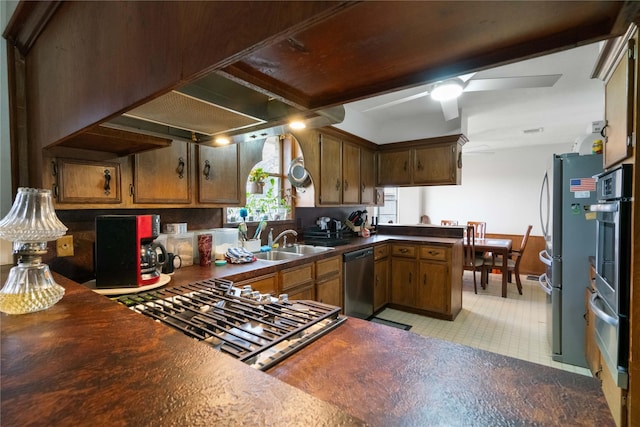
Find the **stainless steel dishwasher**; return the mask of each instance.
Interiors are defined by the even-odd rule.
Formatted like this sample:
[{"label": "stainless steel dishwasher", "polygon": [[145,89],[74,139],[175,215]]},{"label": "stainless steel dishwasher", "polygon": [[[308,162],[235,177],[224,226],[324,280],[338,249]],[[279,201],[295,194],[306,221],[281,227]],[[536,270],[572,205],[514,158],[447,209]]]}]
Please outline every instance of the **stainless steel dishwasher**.
[{"label": "stainless steel dishwasher", "polygon": [[343,268],[344,306],[346,315],[364,319],[368,319],[373,313],[374,271],[374,265],[373,248],[367,248],[356,251],[343,254]]}]

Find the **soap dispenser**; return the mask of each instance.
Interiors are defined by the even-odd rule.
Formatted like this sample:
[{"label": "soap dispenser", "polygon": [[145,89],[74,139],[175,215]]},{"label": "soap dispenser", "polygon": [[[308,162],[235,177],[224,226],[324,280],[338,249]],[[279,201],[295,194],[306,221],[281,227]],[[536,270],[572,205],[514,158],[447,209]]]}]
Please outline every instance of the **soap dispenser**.
[{"label": "soap dispenser", "polygon": [[273,228],[271,228],[268,235],[268,241],[267,243],[269,247],[272,247],[274,242],[273,241],[273,232],[272,234]]}]

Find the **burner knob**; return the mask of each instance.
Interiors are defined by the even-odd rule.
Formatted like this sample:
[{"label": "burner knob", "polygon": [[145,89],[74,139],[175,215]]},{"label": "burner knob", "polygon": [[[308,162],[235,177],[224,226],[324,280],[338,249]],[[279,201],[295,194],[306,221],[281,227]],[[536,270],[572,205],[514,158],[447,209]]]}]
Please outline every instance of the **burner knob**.
[{"label": "burner knob", "polygon": [[279,295],[278,300],[280,302],[288,302],[288,294],[284,293]]}]

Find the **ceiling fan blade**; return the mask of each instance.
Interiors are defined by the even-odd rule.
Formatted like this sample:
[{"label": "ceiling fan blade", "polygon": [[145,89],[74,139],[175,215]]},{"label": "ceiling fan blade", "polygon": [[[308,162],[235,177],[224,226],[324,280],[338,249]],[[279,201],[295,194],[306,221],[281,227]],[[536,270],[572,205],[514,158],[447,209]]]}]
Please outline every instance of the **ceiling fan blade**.
[{"label": "ceiling fan blade", "polygon": [[512,77],[477,79],[470,79],[464,89],[465,92],[472,91],[506,90],[511,89],[543,87],[551,87],[558,81],[562,74],[554,74],[552,75],[520,76],[516,77]]},{"label": "ceiling fan blade", "polygon": [[429,95],[430,91],[425,91],[409,96],[405,97],[392,101],[385,103],[363,110],[363,112],[367,112],[389,107],[401,104],[416,99]]},{"label": "ceiling fan blade", "polygon": [[457,118],[459,114],[458,109],[458,105],[457,98],[444,101],[441,101],[441,105],[444,117],[448,121]]}]

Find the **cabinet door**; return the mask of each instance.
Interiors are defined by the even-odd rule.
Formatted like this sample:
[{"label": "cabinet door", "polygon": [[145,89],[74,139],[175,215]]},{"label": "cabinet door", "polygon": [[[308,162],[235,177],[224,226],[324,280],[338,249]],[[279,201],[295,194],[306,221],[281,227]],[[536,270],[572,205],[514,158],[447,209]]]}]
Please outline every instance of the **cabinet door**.
[{"label": "cabinet door", "polygon": [[377,184],[382,186],[389,185],[403,185],[411,183],[411,151],[408,149],[399,151],[378,152],[378,163],[377,167],[378,173],[378,177]]},{"label": "cabinet door", "polygon": [[414,307],[416,303],[415,298],[416,264],[415,260],[395,257],[392,258],[391,277],[391,302],[395,304],[411,307]]},{"label": "cabinet door", "polygon": [[336,306],[338,307],[342,307],[342,286],[340,277],[336,277],[324,281],[316,283],[316,300],[323,303]]},{"label": "cabinet door", "polygon": [[200,203],[209,203],[233,205],[239,205],[241,197],[239,171],[239,153],[237,144],[231,144],[226,146],[216,147],[198,146],[198,173],[199,193],[198,195]]},{"label": "cabinet door", "polygon": [[191,202],[190,168],[190,148],[187,142],[179,141],[173,141],[171,146],[135,155],[134,176],[134,193],[133,202],[140,203],[186,204]]},{"label": "cabinet door", "polygon": [[342,204],[359,204],[361,191],[360,182],[360,147],[347,143],[343,143],[342,148],[343,157],[342,162],[343,191],[342,196]]},{"label": "cabinet door", "polygon": [[413,176],[413,184],[456,184],[457,170],[457,144],[453,145],[445,145],[421,148],[416,148],[414,153]]},{"label": "cabinet door", "polygon": [[448,302],[450,298],[450,289],[448,277],[448,266],[444,263],[438,263],[423,261],[419,261],[419,276],[417,286],[417,307],[430,311],[447,314],[450,310]]},{"label": "cabinet door", "polygon": [[307,284],[309,285],[294,288],[288,291],[288,300],[315,300],[315,295],[314,288],[313,284]]},{"label": "cabinet door", "polygon": [[376,311],[383,307],[388,301],[389,268],[389,262],[387,258],[375,261],[374,266],[374,311]]},{"label": "cabinet door", "polygon": [[625,55],[615,69],[610,79],[606,84],[605,95],[605,116],[607,121],[606,134],[603,152],[604,156],[604,167],[607,168],[629,157],[632,153],[631,136],[633,131],[635,64],[635,54],[634,50],[635,40],[629,40],[628,50],[632,54]]},{"label": "cabinet door", "polygon": [[119,163],[84,161],[86,160],[59,159],[54,165],[58,188],[57,203],[86,204],[96,204],[100,203],[115,204],[121,203],[121,175]]},{"label": "cabinet door", "polygon": [[324,134],[320,134],[320,180],[319,203],[323,205],[336,205],[341,204],[342,200],[341,196],[342,192],[342,142],[339,140]]},{"label": "cabinet door", "polygon": [[377,204],[376,199],[375,174],[375,157],[374,152],[363,148],[360,148],[360,183],[361,191],[360,198],[361,204],[369,206]]}]

